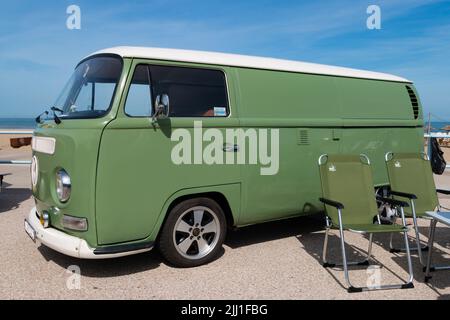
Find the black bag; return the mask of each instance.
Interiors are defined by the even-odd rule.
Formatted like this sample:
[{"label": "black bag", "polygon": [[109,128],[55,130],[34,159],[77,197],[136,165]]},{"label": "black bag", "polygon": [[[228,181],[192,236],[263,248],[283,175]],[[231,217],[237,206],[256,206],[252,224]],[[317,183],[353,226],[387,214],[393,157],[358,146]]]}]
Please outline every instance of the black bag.
[{"label": "black bag", "polygon": [[436,138],[432,138],[430,139],[431,147],[431,164],[433,173],[434,173],[438,175],[442,175],[446,168],[446,162],[443,156],[444,152],[442,151],[438,142]]}]

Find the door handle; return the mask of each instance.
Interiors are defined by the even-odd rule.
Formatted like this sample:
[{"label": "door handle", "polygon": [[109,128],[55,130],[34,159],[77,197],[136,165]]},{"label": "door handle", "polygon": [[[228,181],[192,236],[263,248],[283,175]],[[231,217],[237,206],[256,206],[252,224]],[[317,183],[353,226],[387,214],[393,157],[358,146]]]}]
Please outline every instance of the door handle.
[{"label": "door handle", "polygon": [[223,147],[223,151],[226,152],[238,152],[239,150],[239,146],[236,144],[233,145],[229,144],[224,144]]}]

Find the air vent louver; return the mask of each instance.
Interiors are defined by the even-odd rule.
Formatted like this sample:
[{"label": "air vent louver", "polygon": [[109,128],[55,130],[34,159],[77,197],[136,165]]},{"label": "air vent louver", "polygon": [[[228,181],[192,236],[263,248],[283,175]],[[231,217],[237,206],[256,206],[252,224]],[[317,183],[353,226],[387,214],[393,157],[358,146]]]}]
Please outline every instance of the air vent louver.
[{"label": "air vent louver", "polygon": [[406,87],[410,98],[413,111],[414,119],[417,119],[419,115],[419,107],[418,100],[414,92],[411,87],[407,86]]},{"label": "air vent louver", "polygon": [[300,145],[309,145],[309,134],[308,130],[306,130],[302,129],[298,131],[298,139],[297,143]]}]

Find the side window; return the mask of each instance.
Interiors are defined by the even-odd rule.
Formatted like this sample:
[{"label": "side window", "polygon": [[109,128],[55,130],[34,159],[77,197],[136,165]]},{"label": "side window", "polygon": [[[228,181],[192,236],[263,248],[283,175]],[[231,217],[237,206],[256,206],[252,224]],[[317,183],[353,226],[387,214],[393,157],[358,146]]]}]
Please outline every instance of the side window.
[{"label": "side window", "polygon": [[168,94],[170,102],[170,116],[175,117],[226,117],[228,114],[228,104],[225,77],[222,71],[181,67],[153,66],[152,65],[150,70],[154,95]]},{"label": "side window", "polygon": [[144,65],[138,65],[135,69],[131,83],[128,92],[125,105],[125,112],[128,116],[135,117],[146,117],[151,116],[152,112],[152,105],[151,86],[149,70],[148,66]]}]

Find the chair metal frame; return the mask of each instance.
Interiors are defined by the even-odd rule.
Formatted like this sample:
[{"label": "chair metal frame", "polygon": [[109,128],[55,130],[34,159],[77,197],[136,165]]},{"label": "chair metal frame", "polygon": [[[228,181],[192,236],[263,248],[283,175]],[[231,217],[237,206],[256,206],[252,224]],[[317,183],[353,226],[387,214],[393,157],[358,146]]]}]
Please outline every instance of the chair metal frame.
[{"label": "chair metal frame", "polygon": [[[437,223],[440,222],[439,220],[432,218],[430,224],[430,234],[428,242],[429,249],[428,254],[426,265],[424,268],[425,276],[424,281],[427,282],[433,277],[430,274],[431,271],[433,271],[450,270],[450,265],[441,266],[431,265],[432,254],[434,242],[435,235],[435,231]],[[450,194],[450,190],[449,192],[446,192],[446,194]],[[440,206],[439,207],[439,211],[441,211]],[[448,223],[444,225],[448,226]]]},{"label": "chair metal frame", "polygon": [[[366,259],[362,261],[347,261],[345,246],[345,240],[342,215],[342,211],[344,210],[344,204],[340,203],[333,199],[320,198],[319,200],[323,203],[334,207],[337,209],[342,260],[342,264],[329,263],[327,259],[328,243],[329,230],[332,228],[332,223],[330,218],[326,215],[326,226],[322,257],[322,264],[325,268],[338,266],[343,267],[345,280],[348,287],[347,291],[351,293],[356,292],[380,290],[393,289],[399,289],[414,288],[413,281],[414,278],[411,258],[409,250],[409,246],[407,234],[408,230],[404,214],[403,208],[408,206],[408,203],[401,201],[388,198],[378,198],[381,200],[389,203],[400,208],[404,230],[405,231],[401,231],[404,235],[405,246],[407,254],[407,258],[409,278],[405,283],[397,284],[391,284],[369,287],[370,286],[356,287],[351,283],[348,268],[348,266],[361,265],[370,265],[370,261],[372,256],[373,232],[369,232],[347,229],[346,230],[362,234],[369,233],[369,244]],[[326,154],[322,154],[318,159],[319,167],[327,162],[322,163],[322,160],[329,156]],[[370,159],[365,155],[361,154],[360,156],[366,160],[368,165],[370,165]],[[378,213],[377,218],[378,224],[380,224],[380,217]]]},{"label": "chair metal frame", "polygon": [[[425,244],[424,246],[421,245],[420,234],[418,227],[417,219],[418,219],[415,208],[415,200],[418,200],[416,195],[395,190],[391,190],[389,195],[391,195],[408,199],[411,207],[412,216],[415,233],[416,248],[409,249],[412,251],[417,251],[418,253],[419,261],[425,272],[426,264],[423,258],[422,251],[430,250],[429,245]],[[390,251],[394,253],[401,252],[405,252],[405,248],[395,248],[393,244],[393,234],[391,234],[389,243]],[[394,153],[392,152],[386,152],[385,159],[386,163],[391,160]],[[436,193],[449,194],[447,190],[436,189]],[[424,160],[429,161],[429,158],[427,154],[423,152],[419,153],[423,156]],[[429,231],[428,238],[430,240],[432,229],[430,224],[430,229]],[[418,217],[422,219],[430,220],[430,218],[426,216]],[[440,212],[440,205],[438,205],[436,209]],[[430,221],[432,225],[433,221]]]}]

